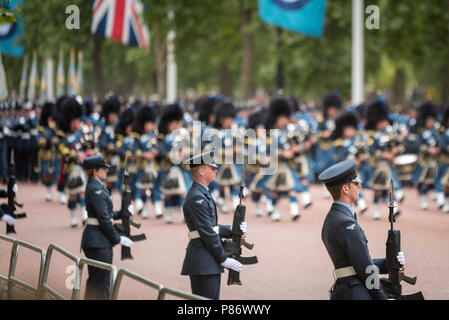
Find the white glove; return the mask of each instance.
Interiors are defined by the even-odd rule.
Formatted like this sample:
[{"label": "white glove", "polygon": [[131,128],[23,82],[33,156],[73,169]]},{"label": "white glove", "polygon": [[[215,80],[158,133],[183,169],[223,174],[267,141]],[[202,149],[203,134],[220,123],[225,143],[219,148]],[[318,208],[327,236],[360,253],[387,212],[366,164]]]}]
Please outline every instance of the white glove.
[{"label": "white glove", "polygon": [[17,184],[14,184],[13,189],[14,193],[17,193],[18,192],[18,188]]},{"label": "white glove", "polygon": [[1,219],[1,220],[5,222],[9,225],[14,226],[16,222],[16,220],[11,216],[7,214],[4,214]]},{"label": "white glove", "polygon": [[397,258],[398,262],[402,265],[403,268],[405,265],[405,259],[404,254],[403,252],[399,252],[397,256]]},{"label": "white glove", "polygon": [[133,245],[133,241],[130,239],[126,237],[122,236],[120,236],[120,245],[128,247],[131,247]]},{"label": "white glove", "polygon": [[226,260],[222,263],[221,264],[222,267],[227,268],[233,270],[237,272],[241,272],[243,268],[242,264],[236,260],[232,258],[226,258]]},{"label": "white glove", "polygon": [[132,204],[131,203],[128,207],[128,212],[129,210],[130,215],[134,215],[134,208]]},{"label": "white glove", "polygon": [[243,233],[246,233],[247,231],[247,224],[246,222],[242,222],[240,225],[240,228]]}]

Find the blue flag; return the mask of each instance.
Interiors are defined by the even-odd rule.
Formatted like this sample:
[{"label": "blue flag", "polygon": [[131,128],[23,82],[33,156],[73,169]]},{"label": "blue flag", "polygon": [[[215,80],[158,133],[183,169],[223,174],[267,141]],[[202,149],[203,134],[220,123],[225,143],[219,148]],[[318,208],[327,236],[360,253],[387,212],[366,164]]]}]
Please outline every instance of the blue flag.
[{"label": "blue flag", "polygon": [[[17,16],[17,21],[11,24],[7,23],[0,25],[0,50],[2,54],[10,56],[19,57],[23,56],[24,50],[22,46],[18,45],[18,39],[22,31],[20,26],[21,22],[21,18]],[[16,7],[16,6],[21,7],[21,0],[11,0],[9,4],[5,1],[2,1],[3,7],[12,9]]]},{"label": "blue flag", "polygon": [[302,33],[314,37],[322,37],[327,0],[258,0],[259,13],[262,20],[268,23],[276,25],[289,30]]}]

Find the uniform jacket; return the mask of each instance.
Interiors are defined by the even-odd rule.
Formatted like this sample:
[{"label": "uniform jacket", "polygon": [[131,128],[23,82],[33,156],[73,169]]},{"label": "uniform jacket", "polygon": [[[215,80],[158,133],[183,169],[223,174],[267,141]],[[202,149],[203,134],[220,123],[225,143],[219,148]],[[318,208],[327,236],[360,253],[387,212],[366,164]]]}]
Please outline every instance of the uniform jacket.
[{"label": "uniform jacket", "polygon": [[203,186],[196,182],[194,182],[187,195],[183,208],[184,218],[189,231],[198,231],[200,238],[190,240],[186,250],[186,253],[181,273],[183,275],[204,275],[219,274],[224,271],[220,264],[225,261],[227,257],[220,237],[231,238],[231,230],[230,226],[219,226],[219,236],[212,228],[217,226],[218,220],[216,207],[212,197],[208,190]]},{"label": "uniform jacket", "polygon": [[109,192],[105,186],[95,179],[90,179],[86,187],[85,198],[86,208],[89,218],[96,218],[99,222],[99,226],[91,225],[88,224],[85,228],[82,235],[81,248],[110,248],[120,242],[120,237],[110,219],[121,219],[120,211],[114,213],[112,209],[113,205]]},{"label": "uniform jacket", "polygon": [[337,279],[331,297],[332,300],[343,299],[347,300],[370,299],[374,299],[378,300],[387,299],[386,295],[379,284],[380,288],[368,290],[365,284],[366,279],[373,273],[366,273],[368,265],[376,265],[379,269],[379,273],[384,274],[388,272],[385,259],[376,259],[372,260],[367,245],[368,241],[363,230],[359,225],[349,209],[340,204],[334,203],[331,208],[325,219],[322,230],[322,240],[336,269],[352,266],[358,275]]}]

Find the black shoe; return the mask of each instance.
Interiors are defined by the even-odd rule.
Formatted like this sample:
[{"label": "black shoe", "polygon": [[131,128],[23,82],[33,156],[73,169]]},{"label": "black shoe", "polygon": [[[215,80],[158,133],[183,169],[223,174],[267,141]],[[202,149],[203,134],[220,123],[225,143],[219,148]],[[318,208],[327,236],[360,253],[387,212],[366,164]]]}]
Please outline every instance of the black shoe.
[{"label": "black shoe", "polygon": [[296,215],[292,217],[292,221],[297,221],[300,217],[300,215]]},{"label": "black shoe", "polygon": [[304,209],[306,209],[312,206],[312,204],[314,203],[310,202],[304,206]]}]

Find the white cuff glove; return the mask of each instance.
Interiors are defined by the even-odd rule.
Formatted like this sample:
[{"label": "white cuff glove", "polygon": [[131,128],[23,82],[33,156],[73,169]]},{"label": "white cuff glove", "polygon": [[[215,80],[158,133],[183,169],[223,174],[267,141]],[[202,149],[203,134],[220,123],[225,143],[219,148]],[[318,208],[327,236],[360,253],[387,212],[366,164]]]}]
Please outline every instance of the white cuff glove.
[{"label": "white cuff glove", "polygon": [[14,193],[17,193],[18,192],[18,188],[17,184],[14,184],[13,189]]},{"label": "white cuff glove", "polygon": [[128,212],[129,210],[130,215],[134,215],[134,208],[132,204],[131,203],[128,207]]},{"label": "white cuff glove", "polygon": [[7,214],[4,214],[1,219],[1,220],[5,222],[9,225],[14,226],[16,222],[16,220],[11,216]]},{"label": "white cuff glove", "polygon": [[226,260],[222,263],[221,264],[222,267],[227,268],[233,270],[237,272],[241,272],[243,268],[242,264],[236,260],[232,258],[226,258]]},{"label": "white cuff glove", "polygon": [[243,233],[246,233],[247,231],[247,224],[246,222],[242,222],[240,225],[240,228]]},{"label": "white cuff glove", "polygon": [[403,268],[405,265],[405,259],[404,254],[403,252],[399,252],[397,256],[397,258],[398,262],[402,265]]},{"label": "white cuff glove", "polygon": [[128,247],[131,247],[133,245],[133,241],[130,239],[126,237],[122,236],[120,236],[120,245]]}]

